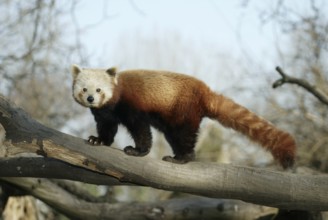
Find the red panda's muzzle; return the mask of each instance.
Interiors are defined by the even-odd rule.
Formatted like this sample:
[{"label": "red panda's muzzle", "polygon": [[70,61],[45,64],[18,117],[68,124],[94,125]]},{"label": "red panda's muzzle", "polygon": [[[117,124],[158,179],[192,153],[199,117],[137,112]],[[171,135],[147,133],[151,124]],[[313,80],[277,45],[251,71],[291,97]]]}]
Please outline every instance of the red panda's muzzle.
[{"label": "red panda's muzzle", "polygon": [[90,103],[92,103],[94,101],[94,97],[90,95],[90,96],[87,97],[87,101]]}]

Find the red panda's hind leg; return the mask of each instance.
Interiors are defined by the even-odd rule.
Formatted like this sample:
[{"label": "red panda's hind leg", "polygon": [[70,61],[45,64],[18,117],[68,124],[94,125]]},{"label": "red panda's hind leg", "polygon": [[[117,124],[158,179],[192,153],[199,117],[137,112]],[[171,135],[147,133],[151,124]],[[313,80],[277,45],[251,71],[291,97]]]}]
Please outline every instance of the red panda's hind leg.
[{"label": "red panda's hind leg", "polygon": [[179,127],[169,130],[171,131],[165,132],[165,137],[168,142],[172,148],[173,152],[175,156],[174,157],[168,156],[164,156],[163,159],[165,161],[182,164],[191,161],[195,160],[195,154],[194,149],[197,139],[197,134],[198,128],[196,129],[191,129],[190,127],[184,126],[186,127],[179,126]]}]

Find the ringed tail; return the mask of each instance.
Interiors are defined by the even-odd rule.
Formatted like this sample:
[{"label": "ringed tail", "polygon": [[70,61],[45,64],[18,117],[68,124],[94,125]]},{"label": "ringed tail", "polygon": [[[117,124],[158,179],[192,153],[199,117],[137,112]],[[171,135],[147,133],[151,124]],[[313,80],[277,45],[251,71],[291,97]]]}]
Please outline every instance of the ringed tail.
[{"label": "ringed tail", "polygon": [[230,99],[218,94],[212,92],[205,103],[207,116],[220,122],[223,126],[232,128],[237,131],[238,131],[247,136],[253,141],[258,143],[271,152],[275,160],[277,160],[282,166],[285,169],[293,166],[295,160],[296,148],[296,144],[294,138],[290,134],[279,129],[269,122],[258,116],[246,108],[236,103]]}]

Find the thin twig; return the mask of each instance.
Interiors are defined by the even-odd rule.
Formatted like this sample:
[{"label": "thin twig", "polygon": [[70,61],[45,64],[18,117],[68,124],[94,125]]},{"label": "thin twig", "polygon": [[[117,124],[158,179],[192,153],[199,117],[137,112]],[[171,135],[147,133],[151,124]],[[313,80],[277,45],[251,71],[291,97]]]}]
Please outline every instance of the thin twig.
[{"label": "thin twig", "polygon": [[291,84],[295,84],[301,87],[302,87],[319,99],[320,101],[326,105],[328,105],[328,97],[320,91],[313,85],[312,85],[308,82],[306,80],[293,77],[292,77],[288,75],[278,66],[276,67],[276,71],[280,74],[282,78],[278,80],[273,83],[273,88],[276,88],[283,85],[283,84],[287,83]]}]

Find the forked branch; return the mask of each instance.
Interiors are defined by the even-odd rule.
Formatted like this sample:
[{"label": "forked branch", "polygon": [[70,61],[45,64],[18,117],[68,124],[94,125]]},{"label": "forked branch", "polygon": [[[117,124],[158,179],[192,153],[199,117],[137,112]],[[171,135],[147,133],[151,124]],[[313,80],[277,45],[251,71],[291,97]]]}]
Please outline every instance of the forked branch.
[{"label": "forked branch", "polygon": [[280,86],[281,86],[286,83],[293,84],[295,84],[301,87],[302,87],[312,94],[317,98],[323,103],[326,105],[328,105],[328,97],[320,91],[313,85],[312,85],[308,82],[306,80],[293,77],[290,76],[285,73],[281,67],[277,66],[276,69],[276,71],[280,74],[282,78],[274,82],[272,86],[274,87],[272,88],[276,88]]}]

